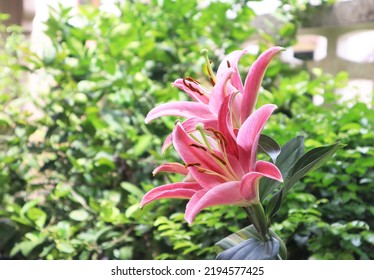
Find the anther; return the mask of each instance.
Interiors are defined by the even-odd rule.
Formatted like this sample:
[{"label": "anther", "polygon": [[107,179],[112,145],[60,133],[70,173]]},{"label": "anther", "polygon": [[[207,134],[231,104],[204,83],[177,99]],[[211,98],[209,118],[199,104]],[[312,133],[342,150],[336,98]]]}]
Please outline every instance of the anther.
[{"label": "anther", "polygon": [[185,80],[198,84],[200,84],[197,80],[189,76],[188,76],[184,78],[186,79]]},{"label": "anther", "polygon": [[193,143],[188,146],[193,147],[200,149],[204,151],[207,151],[207,149],[203,146]]},{"label": "anther", "polygon": [[197,163],[193,163],[185,164],[185,166],[186,168],[191,167],[197,166],[201,166],[201,164],[196,162]]},{"label": "anther", "polygon": [[228,142],[224,135],[222,134],[223,133],[217,130],[216,130],[213,132],[215,136],[219,139],[224,146],[227,146]]},{"label": "anther", "polygon": [[231,68],[231,65],[229,61],[227,59],[226,63],[227,61],[227,67],[230,68]]},{"label": "anther", "polygon": [[210,153],[214,158],[220,161],[223,165],[227,165],[226,161],[217,155],[213,153]]},{"label": "anther", "polygon": [[213,78],[211,77],[209,77],[210,83],[213,85],[211,86],[215,86],[215,82]]},{"label": "anther", "polygon": [[183,79],[183,84],[192,91],[193,91],[199,94],[200,95],[204,95],[204,93],[202,93],[199,89],[194,87],[192,84],[188,84],[186,81],[186,80],[192,83],[196,83],[195,82],[190,80],[186,78]]}]

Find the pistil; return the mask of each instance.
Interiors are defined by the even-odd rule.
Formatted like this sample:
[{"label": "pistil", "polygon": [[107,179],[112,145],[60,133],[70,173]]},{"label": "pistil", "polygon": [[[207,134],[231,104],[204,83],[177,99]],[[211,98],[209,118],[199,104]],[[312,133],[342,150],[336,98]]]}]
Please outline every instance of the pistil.
[{"label": "pistil", "polygon": [[216,84],[216,78],[211,66],[211,62],[208,56],[208,50],[206,49],[202,49],[200,53],[204,56],[206,63],[206,67],[209,77],[210,81],[213,86]]}]

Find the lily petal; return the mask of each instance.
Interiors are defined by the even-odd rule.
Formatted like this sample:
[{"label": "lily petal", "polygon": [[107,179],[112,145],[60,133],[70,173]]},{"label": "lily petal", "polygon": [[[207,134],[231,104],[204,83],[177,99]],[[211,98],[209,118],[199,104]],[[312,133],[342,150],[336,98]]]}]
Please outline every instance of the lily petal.
[{"label": "lily petal", "polygon": [[278,46],[270,48],[261,54],[251,67],[247,75],[244,86],[243,97],[243,101],[241,107],[241,121],[244,122],[247,118],[254,110],[257,99],[259,89],[261,85],[263,78],[265,72],[267,68],[274,56],[284,49]]},{"label": "lily petal", "polygon": [[188,169],[183,165],[179,163],[175,162],[169,162],[171,163],[166,163],[162,164],[155,169],[152,173],[154,176],[159,173],[162,172],[175,173],[185,175],[189,174],[188,173]]},{"label": "lily petal", "polygon": [[148,114],[145,119],[145,123],[148,123],[153,120],[159,117],[164,116],[177,116],[189,118],[192,117],[198,117],[207,119],[216,118],[209,110],[207,105],[191,101],[175,101],[160,105],[152,109]]},{"label": "lily petal", "polygon": [[237,155],[237,147],[235,139],[236,137],[233,130],[233,127],[231,119],[231,115],[230,115],[232,111],[229,107],[234,94],[231,94],[225,98],[220,108],[218,115],[218,128],[219,130],[223,135],[227,141],[226,149],[228,153],[233,155]]},{"label": "lily petal", "polygon": [[[218,124],[217,120],[213,119],[204,119],[193,117],[195,118],[190,118],[183,122],[181,124],[186,133],[188,133],[192,132],[196,130],[196,125],[200,123],[202,123],[203,124],[205,128],[209,128],[218,129]],[[171,134],[169,135],[168,135],[164,142],[162,146],[162,152],[163,154],[172,143],[172,134]]]},{"label": "lily petal", "polygon": [[217,79],[217,82],[213,88],[213,89],[210,96],[209,104],[209,108],[212,113],[216,115],[218,115],[219,110],[226,96],[230,94],[231,93],[236,91],[233,87],[232,90],[228,90],[227,86],[229,78],[236,72],[232,69],[227,69],[223,74],[222,72],[222,77],[219,79]]},{"label": "lily petal", "polygon": [[243,92],[243,84],[237,66],[240,59],[243,55],[247,53],[246,49],[242,50],[237,50],[232,52],[223,59],[218,68],[217,73],[217,80],[222,78],[223,75],[224,77],[224,73],[227,69],[231,68],[235,71],[231,77],[230,81],[231,83],[238,91]]},{"label": "lily petal", "polygon": [[140,204],[140,208],[141,208],[153,201],[165,198],[177,198],[188,199],[192,197],[195,193],[201,190],[201,186],[197,183],[193,182],[177,182],[179,183],[174,183],[160,186],[153,189],[146,193],[143,197]]},{"label": "lily petal", "polygon": [[249,173],[248,173],[242,178],[240,188],[241,195],[249,202],[247,203],[256,203],[258,199],[258,191],[259,193],[258,187],[258,183],[260,178],[264,176],[265,175],[259,172],[251,172]]},{"label": "lily petal", "polygon": [[207,148],[196,148],[203,146],[188,136],[181,125],[182,124],[177,124],[173,131],[173,144],[176,150],[180,156],[187,165],[192,164],[199,164],[199,166],[193,166],[187,167],[189,171],[193,177],[202,187],[207,188],[211,188],[217,185],[222,183],[224,181],[222,178],[201,172],[197,171],[201,168],[205,168],[217,173],[218,175],[220,169],[216,163],[212,159],[209,155],[209,151],[203,149]]},{"label": "lily petal", "polygon": [[278,106],[272,104],[268,104],[261,107],[248,117],[239,130],[237,138],[238,149],[239,155],[239,159],[244,169],[244,171],[248,172],[253,170],[256,159],[257,150],[259,138],[262,130],[272,113]]},{"label": "lily petal", "polygon": [[205,88],[200,85],[197,81],[190,79],[185,78],[187,79],[177,79],[172,85],[177,87],[187,93],[192,99],[196,101],[204,104],[208,104],[209,100],[209,92],[207,92]]},{"label": "lily petal", "polygon": [[258,162],[257,160],[255,167],[255,171],[264,174],[264,176],[278,181],[281,182],[283,182],[283,178],[281,173],[277,166],[276,166],[272,163],[260,160]]},{"label": "lily petal", "polygon": [[218,205],[222,205],[241,204],[243,200],[240,191],[240,181],[231,181],[218,185],[213,188],[208,190],[204,189],[199,191],[191,198],[186,207],[185,218],[188,223],[192,223],[196,215],[202,210],[208,207]]}]

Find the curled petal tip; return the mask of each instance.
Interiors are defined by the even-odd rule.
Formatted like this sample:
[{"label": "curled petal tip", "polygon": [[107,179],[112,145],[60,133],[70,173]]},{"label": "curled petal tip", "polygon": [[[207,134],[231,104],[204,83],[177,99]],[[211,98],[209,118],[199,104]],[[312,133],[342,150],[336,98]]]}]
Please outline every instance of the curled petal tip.
[{"label": "curled petal tip", "polygon": [[149,115],[148,113],[144,120],[144,123],[147,124],[152,120],[150,119]]}]

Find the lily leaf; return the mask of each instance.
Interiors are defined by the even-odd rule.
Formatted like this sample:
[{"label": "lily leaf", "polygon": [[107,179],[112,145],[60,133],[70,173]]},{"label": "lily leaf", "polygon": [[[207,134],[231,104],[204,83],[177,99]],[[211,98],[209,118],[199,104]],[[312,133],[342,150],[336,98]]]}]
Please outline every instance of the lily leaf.
[{"label": "lily leaf", "polygon": [[[281,151],[277,158],[275,165],[278,167],[282,174],[283,178],[287,178],[288,175],[292,167],[299,158],[303,155],[304,151],[304,140],[303,136],[297,136],[285,144],[281,147]],[[260,196],[261,202],[281,184],[277,181],[267,178],[263,178],[260,182]]]},{"label": "lily leaf", "polygon": [[217,243],[216,242],[215,248],[218,254],[216,259],[221,260],[268,260],[275,259],[279,252],[279,243],[276,238],[272,237],[266,242],[264,242],[258,238],[258,234],[256,230],[253,225],[247,227],[242,229],[235,233],[230,235]]},{"label": "lily leaf", "polygon": [[266,208],[266,213],[269,218],[273,217],[276,214],[280,207],[284,198],[290,189],[304,176],[308,173],[320,167],[326,162],[334,155],[337,150],[345,146],[344,144],[337,143],[327,146],[319,147],[311,150],[302,156],[295,164],[292,168],[281,189],[271,197]]},{"label": "lily leaf", "polygon": [[271,137],[264,134],[261,134],[260,136],[259,143],[258,148],[259,146],[259,152],[263,152],[269,155],[273,162],[275,163],[277,159],[277,158],[281,152],[281,149],[277,142],[272,138]]},{"label": "lily leaf", "polygon": [[328,146],[318,147],[309,151],[299,159],[293,167],[287,179],[286,180],[282,189],[282,196],[283,198],[292,187],[295,183],[308,173],[318,168],[328,161],[335,153],[339,149],[346,145],[340,143],[336,143]]}]

